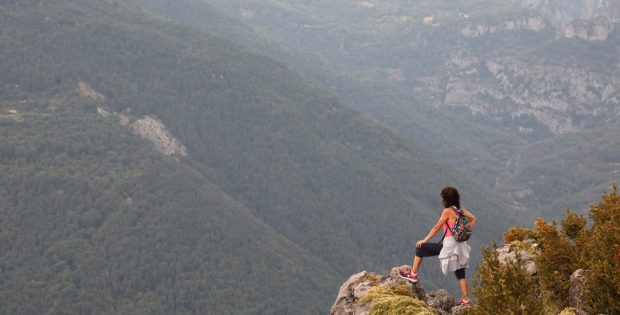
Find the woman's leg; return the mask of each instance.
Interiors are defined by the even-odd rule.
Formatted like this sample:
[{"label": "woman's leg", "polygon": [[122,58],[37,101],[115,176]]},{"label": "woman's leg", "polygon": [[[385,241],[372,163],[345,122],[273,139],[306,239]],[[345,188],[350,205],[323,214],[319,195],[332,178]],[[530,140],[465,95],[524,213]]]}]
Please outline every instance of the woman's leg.
[{"label": "woman's leg", "polygon": [[416,253],[413,261],[412,268],[412,273],[417,273],[424,257],[437,256],[441,251],[443,244],[441,243],[424,243],[418,248],[416,248]]},{"label": "woman's leg", "polygon": [[421,264],[423,257],[415,255],[414,258],[412,266],[412,273],[417,273]]},{"label": "woman's leg", "polygon": [[468,295],[468,287],[465,274],[465,268],[462,268],[455,271],[455,274],[458,280],[462,295],[462,299],[465,300],[469,300]]},{"label": "woman's leg", "polygon": [[468,287],[466,279],[460,279],[459,282],[460,287],[462,295],[462,299],[465,300],[469,300],[468,295]]}]

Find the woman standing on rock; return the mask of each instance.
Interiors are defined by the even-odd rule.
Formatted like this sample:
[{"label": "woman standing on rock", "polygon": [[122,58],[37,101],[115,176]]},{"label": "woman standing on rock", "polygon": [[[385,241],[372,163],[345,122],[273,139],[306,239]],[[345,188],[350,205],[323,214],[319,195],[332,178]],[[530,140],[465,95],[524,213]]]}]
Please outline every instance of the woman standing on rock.
[{"label": "woman standing on rock", "polygon": [[[442,271],[445,275],[449,272],[454,272],[459,283],[462,295],[459,305],[471,305],[468,295],[468,288],[464,269],[469,267],[469,256],[471,248],[466,241],[457,241],[451,231],[456,223],[459,211],[469,219],[470,228],[473,228],[476,222],[476,218],[467,210],[460,207],[460,196],[457,189],[453,187],[446,187],[441,192],[444,208],[442,213],[437,223],[423,240],[419,240],[416,244],[416,251],[412,269],[399,272],[400,277],[414,283],[418,283],[418,270],[424,257],[438,256]],[[444,234],[443,243],[427,243],[443,226]]]}]

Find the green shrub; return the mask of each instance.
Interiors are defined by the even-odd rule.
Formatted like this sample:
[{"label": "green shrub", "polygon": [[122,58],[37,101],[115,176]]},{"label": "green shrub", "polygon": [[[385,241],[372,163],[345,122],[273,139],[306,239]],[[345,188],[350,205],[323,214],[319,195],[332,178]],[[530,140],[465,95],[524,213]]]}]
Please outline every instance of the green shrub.
[{"label": "green shrub", "polygon": [[562,311],[562,312],[557,315],[577,315],[578,313],[576,309],[574,308],[567,308],[563,310]]},{"label": "green shrub", "polygon": [[483,260],[477,270],[473,290],[478,300],[478,305],[472,309],[472,314],[558,314],[574,314],[576,309],[566,308],[570,284],[570,277],[575,270],[582,268],[587,270],[583,299],[580,307],[591,313],[620,314],[620,197],[617,193],[617,186],[613,185],[612,190],[603,195],[600,203],[591,207],[590,217],[594,225],[589,229],[583,216],[567,210],[566,218],[560,221],[561,232],[555,222],[549,223],[542,219],[536,220],[533,230],[517,227],[513,227],[504,234],[505,243],[521,244],[526,238],[534,238],[539,245],[535,259],[538,274],[534,277],[528,276],[521,266],[520,260],[500,262],[495,243],[492,248],[483,248]]},{"label": "green shrub", "polygon": [[392,288],[378,287],[371,288],[365,296],[359,301],[363,303],[371,303],[370,315],[436,315],[437,313],[425,303],[411,296],[411,291],[408,285],[403,285]]},{"label": "green shrub", "polygon": [[525,315],[538,314],[543,314],[543,306],[538,293],[539,292],[536,277],[531,277],[521,265],[521,258],[517,255],[515,260],[500,261],[496,246],[494,243],[492,248],[486,247],[482,249],[483,259],[476,271],[476,279],[474,282],[473,291],[478,301],[477,305],[471,310],[472,314],[488,315],[493,314],[521,314]]},{"label": "green shrub", "polygon": [[560,307],[565,306],[564,303],[567,300],[570,286],[570,277],[575,270],[579,268],[579,252],[566,236],[560,233],[555,222],[549,223],[542,219],[537,219],[535,225],[535,233],[540,246],[540,253],[535,259],[540,286],[546,304]]},{"label": "green shrub", "polygon": [[586,268],[588,272],[588,277],[585,286],[585,295],[592,308],[591,313],[620,314],[620,197],[617,193],[617,187],[613,185],[612,190],[604,195],[600,203],[591,207],[590,217],[594,222],[590,232],[580,234],[581,242],[587,248],[583,251],[590,254],[586,258]]},{"label": "green shrub", "polygon": [[566,211],[567,214],[566,219],[561,220],[562,233],[572,240],[575,240],[578,236],[586,227],[586,222],[585,218],[581,215],[575,213],[568,209]]},{"label": "green shrub", "polygon": [[534,237],[534,233],[529,229],[524,228],[520,227],[513,227],[511,228],[505,232],[503,238],[505,244],[508,244],[513,242],[514,241],[522,241],[529,238],[533,238]]}]

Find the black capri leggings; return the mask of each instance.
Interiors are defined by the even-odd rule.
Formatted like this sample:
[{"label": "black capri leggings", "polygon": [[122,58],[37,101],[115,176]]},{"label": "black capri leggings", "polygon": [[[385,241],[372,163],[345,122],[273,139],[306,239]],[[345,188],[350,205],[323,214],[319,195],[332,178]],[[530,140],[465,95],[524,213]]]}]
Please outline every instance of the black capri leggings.
[{"label": "black capri leggings", "polygon": [[[443,243],[424,243],[418,248],[416,248],[416,253],[414,254],[418,257],[425,257],[438,256],[443,246]],[[466,268],[462,268],[455,271],[455,275],[458,280],[464,279],[466,278],[465,269]]]}]

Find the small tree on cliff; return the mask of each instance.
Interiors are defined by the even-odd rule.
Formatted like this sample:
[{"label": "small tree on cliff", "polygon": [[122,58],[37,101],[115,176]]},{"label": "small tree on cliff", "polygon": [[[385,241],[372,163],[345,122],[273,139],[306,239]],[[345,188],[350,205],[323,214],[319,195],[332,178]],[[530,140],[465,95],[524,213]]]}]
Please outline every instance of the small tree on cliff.
[{"label": "small tree on cliff", "polygon": [[477,271],[478,281],[474,282],[474,292],[478,300],[478,305],[470,312],[474,314],[541,314],[545,312],[557,313],[566,304],[570,286],[570,275],[579,268],[587,269],[582,307],[591,313],[620,314],[620,197],[617,193],[617,186],[613,185],[612,190],[603,195],[600,203],[591,207],[590,217],[593,222],[592,228],[587,229],[585,217],[567,210],[567,217],[561,221],[560,231],[555,222],[549,223],[542,219],[537,220],[533,229],[512,228],[503,236],[506,242],[521,241],[525,238],[533,237],[539,245],[536,258],[537,276],[529,276],[524,270],[518,257],[515,261],[500,262],[494,243],[492,248],[483,248],[483,260]]},{"label": "small tree on cliff", "polygon": [[483,260],[477,270],[477,278],[474,282],[474,286],[473,290],[478,302],[477,306],[471,310],[470,314],[480,315],[501,314],[530,315],[543,314],[543,306],[541,301],[538,297],[538,285],[535,277],[531,277],[521,265],[521,258],[517,255],[515,260],[508,259],[504,262],[500,261],[495,242],[490,249],[489,247],[482,248]]},{"label": "small tree on cliff", "polygon": [[590,217],[593,221],[592,228],[585,233],[579,234],[580,244],[584,244],[583,254],[584,268],[588,270],[585,291],[586,301],[592,308],[591,312],[597,313],[620,314],[620,197],[617,193],[617,186],[613,185],[612,190],[604,195],[600,203],[591,207]]},{"label": "small tree on cliff", "polygon": [[566,306],[565,303],[568,297],[570,286],[570,277],[575,270],[579,269],[579,252],[576,247],[565,234],[560,233],[555,222],[549,223],[542,219],[537,219],[535,225],[535,229],[536,239],[540,246],[540,250],[539,254],[535,259],[540,286],[546,306],[552,309],[561,309]]}]

